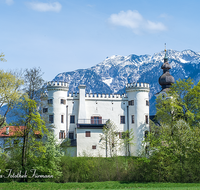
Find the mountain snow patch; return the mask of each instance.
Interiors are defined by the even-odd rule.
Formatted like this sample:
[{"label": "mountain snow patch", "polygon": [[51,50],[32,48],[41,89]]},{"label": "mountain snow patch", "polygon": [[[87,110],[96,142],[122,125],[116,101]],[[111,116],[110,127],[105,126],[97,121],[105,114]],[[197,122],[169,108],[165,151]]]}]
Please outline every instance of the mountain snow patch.
[{"label": "mountain snow patch", "polygon": [[102,81],[109,86],[110,86],[111,82],[112,84],[113,78],[105,78],[107,79],[103,79]]}]

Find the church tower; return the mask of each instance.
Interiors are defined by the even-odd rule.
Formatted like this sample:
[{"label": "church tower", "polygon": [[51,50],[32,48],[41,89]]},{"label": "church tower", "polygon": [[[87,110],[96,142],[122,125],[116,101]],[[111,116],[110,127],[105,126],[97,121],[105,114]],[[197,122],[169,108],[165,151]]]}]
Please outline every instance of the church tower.
[{"label": "church tower", "polygon": [[165,53],[164,62],[161,67],[162,71],[163,69],[163,74],[160,76],[159,81],[160,86],[161,84],[162,90],[158,93],[155,95],[158,96],[160,94],[166,94],[166,93],[174,82],[175,82],[174,77],[170,74],[169,70],[171,69],[171,65],[168,62],[168,58],[166,54],[166,50],[165,48]]}]

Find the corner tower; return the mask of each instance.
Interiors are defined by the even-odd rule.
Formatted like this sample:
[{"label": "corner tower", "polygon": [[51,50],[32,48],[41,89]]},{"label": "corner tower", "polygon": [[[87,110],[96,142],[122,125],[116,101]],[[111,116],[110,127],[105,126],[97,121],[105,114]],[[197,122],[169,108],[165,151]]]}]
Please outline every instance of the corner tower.
[{"label": "corner tower", "polygon": [[129,146],[130,154],[136,156],[141,149],[142,147],[142,142],[144,139],[146,130],[147,131],[149,131],[149,93],[150,89],[149,88],[149,84],[145,83],[132,83],[126,85],[126,91],[128,98],[127,114],[128,118],[128,122],[127,129],[130,130],[132,129],[134,133],[134,144]]},{"label": "corner tower", "polygon": [[48,115],[49,125],[53,125],[54,129],[54,133],[57,139],[64,139],[67,132],[68,131],[67,126],[67,117],[66,113],[67,97],[67,93],[69,89],[69,87],[68,83],[62,82],[57,82],[53,81],[47,83],[48,97],[47,104],[48,102],[48,108],[47,112]]}]

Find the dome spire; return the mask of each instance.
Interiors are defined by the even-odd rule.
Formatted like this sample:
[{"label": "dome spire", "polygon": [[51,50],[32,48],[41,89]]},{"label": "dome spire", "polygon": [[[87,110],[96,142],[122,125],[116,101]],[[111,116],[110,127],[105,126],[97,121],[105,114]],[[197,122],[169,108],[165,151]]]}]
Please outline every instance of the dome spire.
[{"label": "dome spire", "polygon": [[168,62],[168,60],[166,48],[166,42],[165,45],[165,53],[164,62],[161,67],[162,70],[163,68],[163,73],[161,77],[159,79],[159,84],[161,85],[162,89],[163,90],[169,88],[170,88],[171,85],[175,82],[174,77],[170,75],[169,70],[170,68],[171,70],[171,66]]},{"label": "dome spire", "polygon": [[166,42],[165,45],[165,51],[164,49],[165,53],[164,62],[167,62],[168,60],[166,47]]}]

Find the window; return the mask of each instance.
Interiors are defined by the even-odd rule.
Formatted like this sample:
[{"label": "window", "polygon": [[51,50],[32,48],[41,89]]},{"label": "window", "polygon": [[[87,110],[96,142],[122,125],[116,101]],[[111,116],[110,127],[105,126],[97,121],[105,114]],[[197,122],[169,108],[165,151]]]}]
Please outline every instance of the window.
[{"label": "window", "polygon": [[43,108],[43,113],[44,113],[48,112],[48,108]]},{"label": "window", "polygon": [[53,104],[53,99],[48,99],[48,104]]},{"label": "window", "polygon": [[65,99],[61,99],[60,103],[65,105],[66,104],[66,100]]},{"label": "window", "polygon": [[135,122],[134,115],[132,115],[131,118],[132,119],[132,123],[135,123],[134,120]]},{"label": "window", "polygon": [[69,132],[69,139],[74,139],[74,133],[73,132]]},{"label": "window", "polygon": [[125,116],[120,116],[120,124],[125,124]]},{"label": "window", "polygon": [[49,123],[53,123],[54,121],[53,115],[49,115]]},{"label": "window", "polygon": [[148,119],[148,115],[145,115],[145,121],[147,125],[149,123]]},{"label": "window", "polygon": [[90,131],[85,131],[85,137],[91,137]]},{"label": "window", "polygon": [[134,104],[134,100],[130,100],[132,101],[128,101],[128,105],[133,106]]},{"label": "window", "polygon": [[75,116],[74,115],[70,115],[70,123],[75,123]]},{"label": "window", "polygon": [[102,117],[96,116],[92,117],[91,118],[91,124],[102,124]]},{"label": "window", "polygon": [[61,123],[64,123],[64,115],[61,115]]},{"label": "window", "polygon": [[92,145],[92,149],[96,149],[96,145]]},{"label": "window", "polygon": [[65,131],[63,130],[62,129],[59,133],[59,139],[65,139]]},{"label": "window", "polygon": [[146,100],[146,106],[149,106],[149,102],[150,101]]}]

